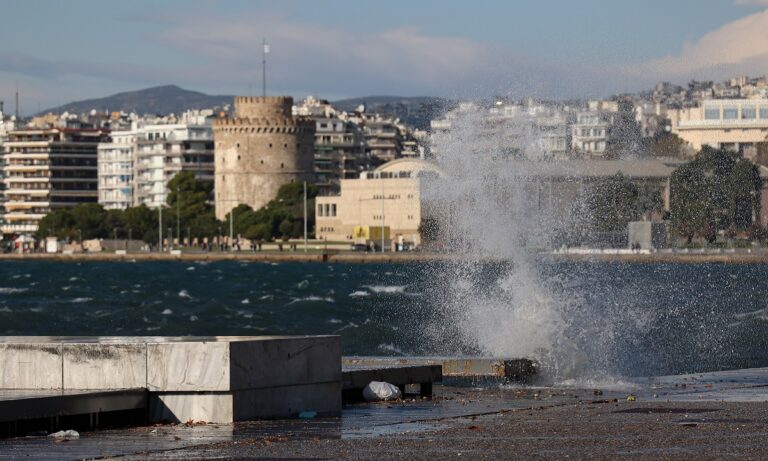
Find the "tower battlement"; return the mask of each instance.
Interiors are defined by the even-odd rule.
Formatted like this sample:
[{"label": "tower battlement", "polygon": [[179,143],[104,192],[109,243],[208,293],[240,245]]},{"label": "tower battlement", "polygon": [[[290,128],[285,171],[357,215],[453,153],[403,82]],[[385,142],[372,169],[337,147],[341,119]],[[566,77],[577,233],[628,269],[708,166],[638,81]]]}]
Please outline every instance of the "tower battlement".
[{"label": "tower battlement", "polygon": [[264,97],[248,96],[236,96],[234,101],[235,105],[235,118],[242,118],[252,119],[265,118],[291,118],[292,114],[293,98],[288,96],[268,96]]}]

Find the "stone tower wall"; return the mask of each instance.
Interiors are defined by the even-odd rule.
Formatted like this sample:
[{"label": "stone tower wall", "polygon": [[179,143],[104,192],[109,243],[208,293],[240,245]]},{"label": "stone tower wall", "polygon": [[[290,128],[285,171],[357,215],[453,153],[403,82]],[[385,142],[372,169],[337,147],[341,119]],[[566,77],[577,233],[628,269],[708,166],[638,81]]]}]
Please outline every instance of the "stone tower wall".
[{"label": "stone tower wall", "polygon": [[215,206],[217,219],[224,219],[231,209],[240,204],[246,204],[257,210],[265,205],[276,196],[279,188],[284,184],[295,181],[313,181],[314,141],[315,124],[311,119],[291,117],[292,97],[235,97],[235,119],[217,119],[213,124],[215,147]]}]

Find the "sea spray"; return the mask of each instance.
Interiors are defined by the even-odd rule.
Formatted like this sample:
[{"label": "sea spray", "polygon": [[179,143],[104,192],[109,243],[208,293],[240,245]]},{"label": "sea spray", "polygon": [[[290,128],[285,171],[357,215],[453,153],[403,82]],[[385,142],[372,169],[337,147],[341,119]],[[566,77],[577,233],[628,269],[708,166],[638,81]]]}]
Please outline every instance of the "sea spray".
[{"label": "sea spray", "polygon": [[549,171],[560,167],[550,162],[541,162],[545,152],[535,139],[532,118],[524,110],[505,120],[504,130],[489,126],[482,109],[477,106],[467,106],[453,115],[450,131],[435,135],[433,145],[437,163],[443,174],[442,178],[422,181],[426,218],[435,220],[441,248],[459,256],[450,261],[435,278],[434,298],[441,306],[444,325],[430,325],[428,333],[456,338],[455,351],[469,346],[484,355],[499,357],[527,357],[541,361],[556,380],[568,375],[585,360],[569,336],[569,299],[539,273],[535,260],[537,251],[550,247],[554,231],[564,224],[554,211],[555,204],[539,199],[542,185],[535,174],[544,167]]}]

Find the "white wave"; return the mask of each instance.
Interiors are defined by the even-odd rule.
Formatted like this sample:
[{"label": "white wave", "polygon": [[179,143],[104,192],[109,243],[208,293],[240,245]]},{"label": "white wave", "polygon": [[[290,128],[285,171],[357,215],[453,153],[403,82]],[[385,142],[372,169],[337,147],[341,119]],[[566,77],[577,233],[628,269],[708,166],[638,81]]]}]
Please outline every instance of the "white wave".
[{"label": "white wave", "polygon": [[147,326],[146,331],[156,331],[160,329],[160,326],[154,326],[152,327],[148,327]]},{"label": "white wave", "polygon": [[360,326],[359,325],[353,322],[349,322],[348,324],[334,331],[334,333],[338,333],[348,329],[354,328],[358,328]]},{"label": "white wave", "polygon": [[4,312],[7,313],[13,312],[12,311],[9,307],[5,306],[4,306],[0,308],[0,312]]},{"label": "white wave", "polygon": [[328,323],[333,324],[338,324],[342,323],[342,321],[338,319],[334,318],[331,318],[328,322]]},{"label": "white wave", "polygon": [[370,296],[370,293],[366,291],[358,290],[360,291],[355,291],[349,294],[350,297],[365,297]]},{"label": "white wave", "polygon": [[247,298],[246,298],[241,301],[241,304],[250,304],[250,300]]},{"label": "white wave", "polygon": [[185,269],[188,271],[194,271],[195,269],[195,267],[194,266],[190,266]]},{"label": "white wave", "polygon": [[71,286],[63,286],[62,289],[63,291],[67,291],[71,289],[73,287]]},{"label": "white wave", "polygon": [[400,294],[405,293],[406,286],[397,286],[391,285],[393,286],[379,285],[373,285],[364,287],[375,293],[392,294]]},{"label": "white wave", "polygon": [[166,308],[160,313],[163,315],[169,315],[173,314],[173,312],[170,308]]},{"label": "white wave", "polygon": [[300,302],[322,302],[333,303],[336,301],[330,297],[325,297],[317,296],[311,295],[313,296],[309,296],[301,298],[293,298],[286,306],[294,304]]},{"label": "white wave", "polygon": [[93,300],[93,298],[87,297],[77,297],[79,298],[75,298],[70,301],[72,303],[85,303],[89,302]]},{"label": "white wave", "polygon": [[309,285],[309,281],[307,280],[303,280],[298,283],[297,284],[297,288],[302,289],[304,289],[308,287]]},{"label": "white wave", "polygon": [[8,294],[21,293],[25,292],[29,290],[29,288],[22,288],[4,287],[0,287],[0,294]]},{"label": "white wave", "polygon": [[73,277],[75,276],[71,277],[70,276],[69,281],[74,281],[81,280],[77,277]]},{"label": "white wave", "polygon": [[752,312],[740,313],[734,314],[734,318],[740,320],[746,319],[757,318],[763,320],[768,320],[768,308],[764,308]]},{"label": "white wave", "polygon": [[190,321],[193,322],[197,321],[200,319],[195,315],[191,315],[189,318]]},{"label": "white wave", "polygon": [[377,346],[378,349],[384,352],[388,352],[397,354],[401,355],[405,355],[403,351],[392,343],[382,343]]},{"label": "white wave", "polygon": [[41,307],[35,307],[28,309],[32,312],[37,313],[43,312],[41,311],[45,310]]},{"label": "white wave", "polygon": [[270,294],[266,294],[268,295],[264,295],[259,298],[261,300],[270,300],[274,299],[274,295]]},{"label": "white wave", "polygon": [[178,295],[179,297],[188,299],[192,300],[196,300],[196,298],[192,297],[188,292],[187,290],[183,289],[179,291]]}]

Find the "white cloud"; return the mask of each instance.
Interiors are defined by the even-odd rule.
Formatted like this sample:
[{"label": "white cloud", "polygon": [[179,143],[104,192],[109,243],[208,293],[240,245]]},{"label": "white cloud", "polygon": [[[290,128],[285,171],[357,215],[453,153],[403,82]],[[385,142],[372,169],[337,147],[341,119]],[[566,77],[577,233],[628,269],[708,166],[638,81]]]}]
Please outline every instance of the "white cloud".
[{"label": "white cloud", "polygon": [[764,74],[768,69],[768,10],[753,14],[726,24],[702,37],[694,43],[686,44],[678,55],[671,55],[637,65],[627,66],[627,71],[636,75],[657,75],[661,78],[683,79],[692,77],[721,78],[739,73]]}]

